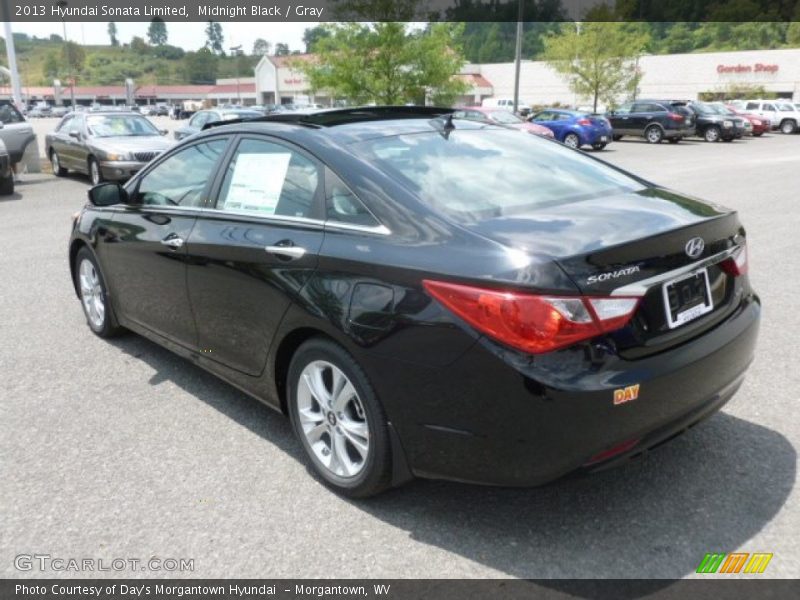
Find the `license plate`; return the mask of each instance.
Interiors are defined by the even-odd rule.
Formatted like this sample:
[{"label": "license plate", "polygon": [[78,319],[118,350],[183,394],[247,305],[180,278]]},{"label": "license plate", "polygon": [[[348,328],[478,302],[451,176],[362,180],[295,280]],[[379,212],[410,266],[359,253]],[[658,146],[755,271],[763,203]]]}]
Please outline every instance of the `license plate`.
[{"label": "license plate", "polygon": [[666,283],[663,287],[663,293],[667,322],[670,328],[676,328],[709,312],[713,309],[713,304],[707,270],[702,269]]},{"label": "license plate", "polygon": [[607,142],[608,139],[607,136],[601,136],[600,141],[603,142]]}]

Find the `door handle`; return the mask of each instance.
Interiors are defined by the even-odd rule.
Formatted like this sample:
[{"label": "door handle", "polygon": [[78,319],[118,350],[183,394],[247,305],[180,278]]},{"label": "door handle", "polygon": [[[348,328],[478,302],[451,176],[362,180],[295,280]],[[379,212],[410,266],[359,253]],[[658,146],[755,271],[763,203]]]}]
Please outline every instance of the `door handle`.
[{"label": "door handle", "polygon": [[306,252],[305,248],[297,246],[283,246],[275,245],[265,247],[266,252],[277,257],[292,260],[296,260],[304,256]]},{"label": "door handle", "polygon": [[160,244],[168,246],[174,249],[178,249],[182,247],[184,243],[184,239],[174,234],[173,234],[162,240]]}]

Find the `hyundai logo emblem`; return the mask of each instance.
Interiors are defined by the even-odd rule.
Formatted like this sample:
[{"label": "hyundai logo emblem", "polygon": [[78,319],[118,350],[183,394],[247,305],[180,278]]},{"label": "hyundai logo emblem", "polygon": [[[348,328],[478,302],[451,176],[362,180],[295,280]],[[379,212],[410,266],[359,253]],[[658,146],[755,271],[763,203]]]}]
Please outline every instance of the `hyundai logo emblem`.
[{"label": "hyundai logo emblem", "polygon": [[686,243],[685,250],[686,254],[691,258],[698,258],[703,252],[705,246],[703,238],[696,237],[691,239]]}]

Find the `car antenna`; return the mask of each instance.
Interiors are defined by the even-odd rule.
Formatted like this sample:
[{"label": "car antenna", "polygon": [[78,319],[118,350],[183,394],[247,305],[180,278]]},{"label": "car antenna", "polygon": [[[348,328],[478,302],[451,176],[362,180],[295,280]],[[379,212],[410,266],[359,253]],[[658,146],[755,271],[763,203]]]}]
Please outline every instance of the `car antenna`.
[{"label": "car antenna", "polygon": [[450,133],[456,129],[456,128],[453,122],[453,113],[448,113],[432,120],[432,124],[438,129],[440,134],[445,140],[449,139]]}]

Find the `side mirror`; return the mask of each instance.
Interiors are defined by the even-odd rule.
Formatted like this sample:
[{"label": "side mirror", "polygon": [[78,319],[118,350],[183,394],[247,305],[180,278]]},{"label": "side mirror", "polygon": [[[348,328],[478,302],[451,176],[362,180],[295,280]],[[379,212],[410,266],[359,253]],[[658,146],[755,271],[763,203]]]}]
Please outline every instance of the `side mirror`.
[{"label": "side mirror", "polygon": [[80,133],[76,131],[70,131],[68,135],[73,138],[78,139],[80,139]]},{"label": "side mirror", "polygon": [[159,131],[160,135],[164,136],[168,134],[168,130],[166,129],[159,129]]},{"label": "side mirror", "polygon": [[119,183],[111,182],[105,182],[92,187],[88,192],[88,197],[91,204],[100,207],[129,203],[129,198],[127,192]]}]

